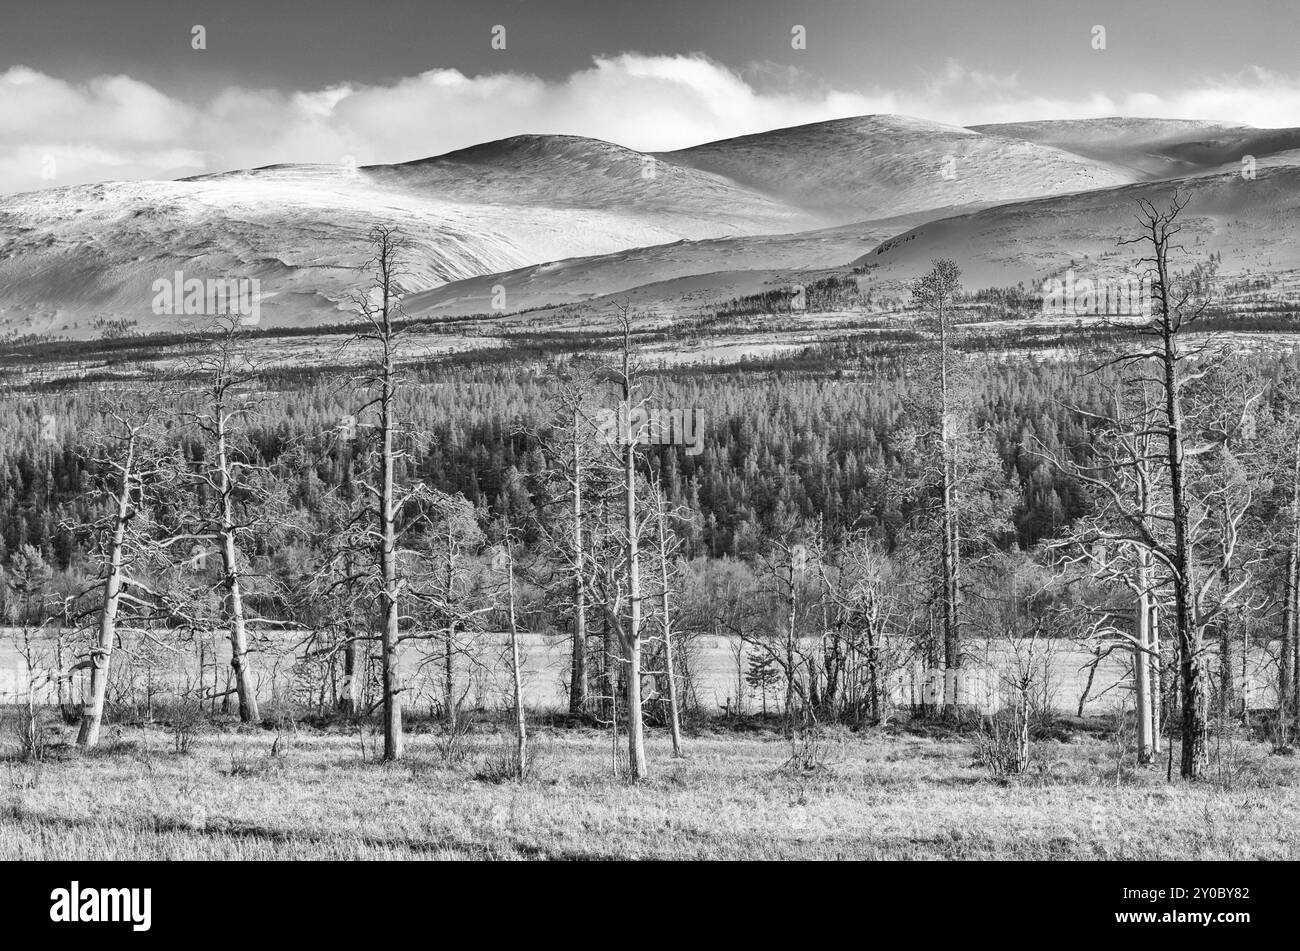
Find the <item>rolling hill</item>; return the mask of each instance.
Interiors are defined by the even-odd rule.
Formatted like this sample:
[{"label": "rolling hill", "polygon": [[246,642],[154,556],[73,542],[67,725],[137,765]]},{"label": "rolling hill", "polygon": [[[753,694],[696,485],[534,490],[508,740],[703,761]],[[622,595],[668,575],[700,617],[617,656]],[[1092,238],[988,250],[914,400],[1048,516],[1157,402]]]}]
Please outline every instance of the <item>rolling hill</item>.
[{"label": "rolling hill", "polygon": [[284,166],[170,182],[131,182],[60,188],[0,198],[0,332],[93,336],[105,322],[128,320],[143,330],[175,330],[175,319],[151,313],[151,282],[180,270],[191,276],[256,278],[262,281],[263,313],[273,325],[299,325],[339,320],[338,304],[361,279],[356,269],[369,258],[364,236],[377,223],[399,224],[413,243],[405,289],[414,290],[556,258],[600,253],[676,240],[789,231],[818,224],[818,219],[712,176],[689,169],[668,169],[649,182],[642,179],[640,158],[588,147],[585,170],[568,141],[545,160],[516,175],[509,164],[516,151],[502,153],[496,163],[469,165],[459,159],[355,170],[330,166]]},{"label": "rolling hill", "polygon": [[1069,268],[1094,275],[1118,275],[1130,268],[1137,251],[1116,246],[1120,238],[1133,235],[1138,198],[1166,205],[1176,190],[1190,200],[1181,220],[1182,262],[1204,261],[1212,254],[1221,254],[1223,274],[1265,273],[1284,277],[1300,268],[1300,165],[1261,168],[1256,179],[1247,181],[1237,172],[1202,175],[995,206],[969,214],[928,222],[890,239],[853,262],[878,284],[900,284],[923,272],[933,258],[946,257],[959,262],[967,287],[1032,286]]},{"label": "rolling hill", "polygon": [[958,209],[937,210],[792,234],[716,238],[639,247],[608,254],[571,258],[456,281],[411,295],[405,303],[409,314],[421,316],[484,314],[494,286],[504,287],[509,311],[587,303],[619,295],[653,305],[689,298],[715,300],[755,293],[765,285],[781,279],[781,274],[838,268],[880,242],[940,214],[952,213]]},{"label": "rolling hill", "polygon": [[811,124],[719,141],[659,155],[666,161],[715,173],[825,216],[832,224],[843,224],[977,202],[1000,201],[1111,186],[1135,180],[1128,174],[1107,164],[1050,146],[905,116],[873,115]]},{"label": "rolling hill", "polygon": [[[1222,250],[1227,268],[1293,267],[1300,129],[1263,130],[1211,122],[1137,119],[1080,120],[962,128],[900,116],[866,116],[781,129],[648,156],[599,139],[527,134],[398,165],[364,167],[284,165],[164,182],[106,183],[0,196],[0,334],[92,338],[108,331],[145,333],[180,330],[186,319],[152,313],[152,282],[181,270],[186,276],[258,278],[266,326],[335,325],[368,257],[364,236],[375,223],[399,224],[413,243],[403,286],[412,315],[487,313],[497,284],[505,287],[507,311],[590,302],[621,293],[642,302],[700,306],[829,268],[865,267],[867,281],[901,282],[938,254],[962,261],[969,287],[1033,281],[1071,261],[1107,261],[1139,195],[1161,197],[1178,184],[1193,191],[1197,253]],[[1237,175],[1241,154],[1255,154],[1261,168],[1255,182]]]},{"label": "rolling hill", "polygon": [[1066,151],[1124,170],[1135,177],[1147,179],[1182,177],[1231,165],[1239,168],[1242,157],[1252,155],[1258,160],[1277,156],[1300,147],[1300,128],[1264,129],[1208,121],[1113,117],[1101,119],[1044,121],[974,126],[970,128],[987,136],[1034,142]]}]

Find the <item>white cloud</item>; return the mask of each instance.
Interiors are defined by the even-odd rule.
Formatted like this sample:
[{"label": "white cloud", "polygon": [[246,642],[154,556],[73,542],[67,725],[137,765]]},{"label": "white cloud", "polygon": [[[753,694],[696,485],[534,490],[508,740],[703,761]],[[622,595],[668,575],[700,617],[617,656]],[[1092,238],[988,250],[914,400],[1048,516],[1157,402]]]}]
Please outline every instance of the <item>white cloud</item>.
[{"label": "white cloud", "polygon": [[[587,135],[646,150],[665,150],[750,132],[859,114],[895,111],[955,124],[1118,115],[1218,119],[1262,126],[1285,126],[1300,113],[1300,79],[1257,69],[1171,92],[1133,90],[1119,95],[1091,90],[1072,98],[1041,97],[1025,89],[1016,75],[1001,76],[967,69],[954,60],[912,88],[850,90],[815,87],[804,76],[786,74],[783,82],[758,84],[702,55],[652,56],[629,53],[604,58],[558,82],[513,72],[470,77],[454,70],[436,69],[383,86],[347,84],[296,92],[229,87],[199,106],[183,102],[128,76],[103,76],[78,86],[18,65],[0,74],[0,192],[109,179],[164,178],[284,162],[340,162],[350,155],[362,163],[407,161],[518,133],[537,132]],[[763,80],[776,72],[757,64],[749,73]]]}]

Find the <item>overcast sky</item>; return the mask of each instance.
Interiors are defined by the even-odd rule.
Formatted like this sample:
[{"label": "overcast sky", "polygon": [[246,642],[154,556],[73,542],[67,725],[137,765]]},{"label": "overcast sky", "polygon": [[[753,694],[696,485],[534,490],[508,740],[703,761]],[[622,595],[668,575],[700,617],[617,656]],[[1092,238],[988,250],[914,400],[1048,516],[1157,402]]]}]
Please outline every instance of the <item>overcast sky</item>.
[{"label": "overcast sky", "polygon": [[[582,134],[645,150],[669,149],[743,133],[843,116],[882,112],[904,113],[956,124],[1115,115],[1208,118],[1264,126],[1300,126],[1300,5],[1291,0],[1143,0],[819,0],[604,0],[463,0],[317,0],[309,3],[284,0],[39,0],[7,0],[0,24],[0,192],[112,179],[165,178],[280,162],[401,162],[508,135],[529,132]],[[206,50],[192,49],[193,26],[206,28]],[[791,48],[793,26],[806,28],[806,49]],[[492,29],[505,26],[505,50],[492,49]],[[1105,26],[1106,49],[1093,49],[1093,27]]]}]

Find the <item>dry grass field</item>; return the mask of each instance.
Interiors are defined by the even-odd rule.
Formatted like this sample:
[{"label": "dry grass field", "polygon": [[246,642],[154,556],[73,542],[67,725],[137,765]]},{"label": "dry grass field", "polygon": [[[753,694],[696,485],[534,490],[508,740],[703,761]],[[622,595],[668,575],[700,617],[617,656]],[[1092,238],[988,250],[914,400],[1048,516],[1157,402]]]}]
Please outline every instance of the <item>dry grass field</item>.
[{"label": "dry grass field", "polygon": [[651,779],[633,788],[612,777],[609,734],[582,728],[538,728],[532,776],[522,784],[498,779],[508,736],[489,724],[478,726],[448,758],[446,737],[436,727],[410,735],[409,760],[388,767],[373,761],[374,737],[342,730],[210,730],[194,737],[188,752],[177,752],[174,734],[165,729],[109,729],[102,749],[81,755],[62,726],[44,762],[21,761],[9,736],[0,755],[0,858],[6,859],[733,859],[1300,859],[1300,757],[1272,754],[1267,744],[1240,739],[1219,749],[1211,782],[1166,784],[1164,766],[1137,770],[1105,731],[1080,728],[1037,743],[1028,774],[998,780],[976,761],[971,737],[938,729],[827,732],[817,769],[798,775],[783,768],[792,746],[776,732],[703,732],[688,737],[687,758],[674,761],[665,734],[650,730]]}]

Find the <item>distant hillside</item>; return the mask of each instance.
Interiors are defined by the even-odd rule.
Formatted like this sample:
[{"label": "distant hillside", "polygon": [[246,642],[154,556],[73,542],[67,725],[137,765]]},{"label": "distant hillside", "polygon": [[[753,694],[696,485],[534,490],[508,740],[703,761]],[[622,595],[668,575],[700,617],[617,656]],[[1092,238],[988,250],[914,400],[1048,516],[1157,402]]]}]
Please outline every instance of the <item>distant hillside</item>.
[{"label": "distant hillside", "polygon": [[1131,174],[1097,161],[1051,147],[904,116],[878,115],[810,124],[706,144],[660,155],[664,160],[719,174],[792,204],[819,212],[840,224],[977,202],[1000,201],[1112,186],[1136,180]]},{"label": "distant hillside", "polygon": [[1138,118],[1106,118],[1082,120],[1060,120],[974,126],[970,128],[985,135],[1038,143],[1054,147],[1121,168],[1143,178],[1183,177],[1229,164],[1238,165],[1247,154],[1258,160],[1300,148],[1300,128],[1264,129],[1206,121]]},{"label": "distant hillside", "polygon": [[1269,273],[1291,280],[1300,265],[1300,165],[1261,169],[1256,180],[1246,180],[1236,171],[1000,205],[970,214],[928,222],[888,240],[853,263],[867,269],[868,278],[878,283],[903,282],[924,271],[935,257],[949,257],[960,264],[967,287],[1029,285],[1073,267],[1078,273],[1116,274],[1132,266],[1137,251],[1116,246],[1119,238],[1133,235],[1139,197],[1164,206],[1177,188],[1191,199],[1181,219],[1183,261],[1204,261],[1213,253],[1221,254],[1224,274]]},{"label": "distant hillside", "polygon": [[[961,128],[902,116],[866,116],[775,130],[651,156],[581,136],[522,135],[400,165],[365,167],[282,165],[167,182],[129,182],[67,187],[0,197],[0,335],[44,334],[77,338],[184,330],[187,318],[152,313],[153,282],[163,277],[256,278],[261,282],[261,313],[267,326],[335,325],[369,255],[364,236],[377,223],[399,225],[414,245],[403,286],[412,315],[450,315],[491,311],[493,287],[505,286],[507,311],[597,301],[619,293],[648,306],[694,307],[760,291],[795,274],[862,263],[870,280],[901,280],[939,252],[960,260],[972,286],[1031,280],[1067,261],[1104,257],[1131,219],[1133,196],[1168,191],[1150,180],[1177,172],[1199,195],[1192,208],[1205,249],[1223,250],[1227,268],[1291,267],[1294,251],[1295,168],[1300,162],[1300,129],[1265,130],[1201,121],[1106,119]],[[1235,174],[1244,153],[1258,158],[1260,177],[1249,184]]]}]

